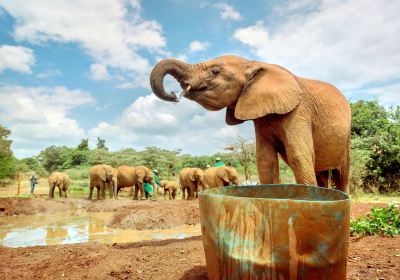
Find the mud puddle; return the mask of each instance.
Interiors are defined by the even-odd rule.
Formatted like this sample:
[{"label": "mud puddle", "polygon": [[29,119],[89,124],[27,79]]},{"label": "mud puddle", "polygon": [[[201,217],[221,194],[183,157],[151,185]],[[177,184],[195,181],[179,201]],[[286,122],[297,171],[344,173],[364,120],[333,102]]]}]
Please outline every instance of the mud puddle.
[{"label": "mud puddle", "polygon": [[119,229],[107,227],[107,223],[113,214],[112,212],[90,213],[84,212],[80,213],[60,213],[41,215],[31,215],[4,217],[0,217],[0,246],[15,247],[41,246],[52,245],[80,243],[97,242],[109,244],[116,243],[135,242],[139,241],[169,239],[176,238],[181,239],[192,236],[201,235],[201,230],[200,225],[192,226],[182,226],[171,229],[145,230],[139,230]]}]

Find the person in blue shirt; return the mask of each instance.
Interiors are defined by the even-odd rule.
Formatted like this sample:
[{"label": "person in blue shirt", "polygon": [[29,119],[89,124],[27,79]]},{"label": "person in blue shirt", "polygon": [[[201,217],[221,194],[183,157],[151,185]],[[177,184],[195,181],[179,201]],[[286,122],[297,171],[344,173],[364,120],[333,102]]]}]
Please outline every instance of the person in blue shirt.
[{"label": "person in blue shirt", "polygon": [[37,179],[34,172],[33,174],[32,172],[32,176],[31,174],[30,180],[31,194],[33,194],[35,188],[36,182],[37,184]]}]

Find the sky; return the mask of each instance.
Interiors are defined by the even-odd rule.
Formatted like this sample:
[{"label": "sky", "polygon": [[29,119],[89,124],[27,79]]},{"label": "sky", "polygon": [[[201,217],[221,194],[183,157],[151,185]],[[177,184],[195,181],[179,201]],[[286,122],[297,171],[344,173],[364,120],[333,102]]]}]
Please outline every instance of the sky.
[{"label": "sky", "polygon": [[[185,99],[175,105],[156,99],[149,86],[149,74],[155,63],[166,58],[177,58],[189,63],[196,63],[223,55],[234,54],[253,60],[282,65],[298,76],[327,81],[338,87],[350,101],[377,99],[384,106],[400,105],[400,1],[385,0],[351,0],[246,1],[150,0],[79,0],[0,0],[0,124],[11,130],[12,150],[17,158],[32,157],[50,145],[77,146],[82,138],[88,138],[91,147],[95,147],[98,137],[106,140],[106,144],[112,151],[127,147],[141,150],[151,145],[167,149],[181,149],[183,153],[198,155],[219,153],[239,135],[245,138],[254,138],[254,129],[251,121],[238,126],[226,126],[225,111],[211,112],[204,109],[198,104]],[[166,91],[179,91],[179,85],[171,78],[166,78]]]}]

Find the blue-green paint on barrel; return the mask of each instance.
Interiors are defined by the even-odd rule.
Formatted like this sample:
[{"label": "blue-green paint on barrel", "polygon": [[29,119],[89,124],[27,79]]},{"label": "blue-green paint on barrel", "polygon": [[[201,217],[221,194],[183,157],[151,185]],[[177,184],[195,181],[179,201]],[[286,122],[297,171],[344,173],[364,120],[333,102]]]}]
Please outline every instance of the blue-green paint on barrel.
[{"label": "blue-green paint on barrel", "polygon": [[206,257],[209,279],[346,279],[347,250],[349,237],[350,203],[349,196],[341,191],[304,185],[253,185],[251,186],[236,186],[208,189],[199,194],[200,212],[202,227],[203,241]]}]

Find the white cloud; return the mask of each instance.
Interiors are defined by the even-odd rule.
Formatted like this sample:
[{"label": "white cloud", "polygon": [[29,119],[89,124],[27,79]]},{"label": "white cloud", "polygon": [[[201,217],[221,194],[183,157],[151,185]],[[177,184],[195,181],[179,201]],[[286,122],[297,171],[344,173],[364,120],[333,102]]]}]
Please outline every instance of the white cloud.
[{"label": "white cloud", "polygon": [[39,79],[49,79],[53,77],[62,76],[62,74],[60,70],[56,69],[48,69],[48,70],[41,72],[36,75],[35,76]]},{"label": "white cloud", "polygon": [[118,0],[114,1],[102,0],[83,0],[72,4],[67,0],[52,1],[42,0],[37,0],[34,5],[23,0],[0,0],[0,5],[17,20],[14,29],[14,36],[16,40],[23,40],[32,43],[41,43],[49,41],[54,41],[62,43],[78,43],[96,62],[105,66],[122,70],[129,74],[148,74],[150,66],[148,60],[139,54],[140,49],[144,49],[153,53],[165,54],[166,39],[162,35],[162,26],[155,21],[144,20],[141,16],[141,7],[139,1]]},{"label": "white cloud", "polygon": [[221,19],[226,20],[231,20],[238,21],[242,19],[242,17],[239,12],[235,10],[235,8],[230,5],[226,3],[217,3],[213,5],[220,11],[220,15]]},{"label": "white cloud", "polygon": [[195,40],[196,41],[192,41],[189,45],[189,53],[193,53],[207,50],[210,44],[207,42],[203,42]]},{"label": "white cloud", "polygon": [[31,68],[35,63],[34,53],[32,49],[20,46],[2,45],[0,47],[0,75],[4,70],[8,69],[19,72],[31,74]]},{"label": "white cloud", "polygon": [[258,21],[255,25],[237,29],[234,34],[235,39],[250,47],[253,53],[266,62],[281,64],[296,74],[312,78],[320,79],[331,82],[346,91],[360,88],[369,84],[399,78],[400,68],[400,53],[398,49],[400,42],[400,18],[397,12],[400,8],[400,1],[370,0],[357,0],[351,1],[327,0],[321,2],[318,8],[306,14],[299,12],[291,13],[283,24],[273,28],[266,26],[264,22]]},{"label": "white cloud", "polygon": [[94,100],[89,93],[78,89],[74,90],[70,90],[64,87],[60,87],[48,88],[40,87],[0,86],[0,122],[12,131],[13,149],[17,156],[24,156],[37,154],[42,149],[46,148],[50,143],[53,145],[75,145],[85,136],[85,132],[79,125],[76,120],[68,116],[68,112],[74,108],[80,106],[94,103]]},{"label": "white cloud", "polygon": [[362,89],[351,92],[349,92],[351,98],[355,98],[356,100],[360,99],[365,99],[376,98],[383,105],[388,107],[391,106],[395,106],[400,104],[400,83],[399,82],[380,86],[374,86],[367,89]]},{"label": "white cloud", "polygon": [[109,80],[111,77],[108,71],[106,66],[102,64],[96,63],[91,65],[90,70],[91,74],[91,78],[94,80]]},{"label": "white cloud", "polygon": [[169,149],[182,149],[184,153],[201,154],[208,154],[222,151],[223,147],[228,144],[233,143],[236,135],[241,134],[247,137],[254,137],[254,130],[251,123],[240,126],[228,127],[225,123],[225,110],[214,112],[207,111],[197,104],[185,99],[176,104],[165,102],[159,99],[154,95],[146,95],[137,99],[123,112],[119,118],[112,123],[101,122],[94,128],[89,131],[89,137],[92,142],[99,137],[106,139],[108,146],[113,150],[125,147],[131,147],[142,149],[148,146],[156,145],[156,146]]}]

